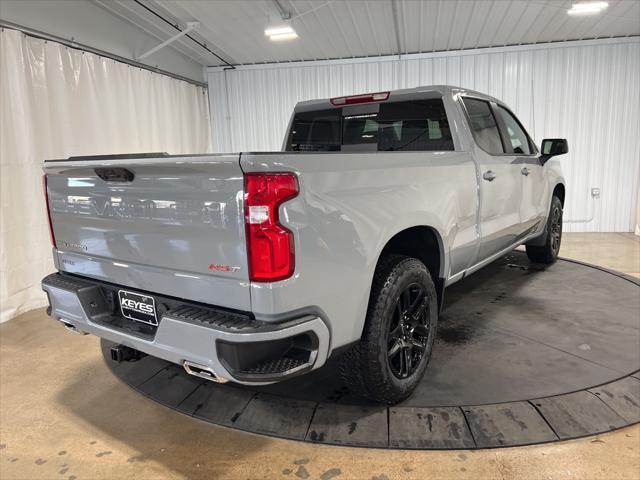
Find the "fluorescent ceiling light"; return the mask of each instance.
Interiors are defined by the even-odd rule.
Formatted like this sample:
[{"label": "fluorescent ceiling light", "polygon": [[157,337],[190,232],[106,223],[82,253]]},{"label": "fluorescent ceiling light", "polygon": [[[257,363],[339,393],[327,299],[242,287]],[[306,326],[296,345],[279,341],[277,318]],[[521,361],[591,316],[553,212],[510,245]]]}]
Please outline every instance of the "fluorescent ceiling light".
[{"label": "fluorescent ceiling light", "polygon": [[299,37],[295,31],[291,32],[272,35],[269,37],[271,41],[281,41],[294,39]]},{"label": "fluorescent ceiling light", "polygon": [[608,3],[603,1],[596,1],[592,2],[586,2],[574,3],[571,8],[566,12],[570,15],[587,15],[600,13],[600,12],[608,7]]},{"label": "fluorescent ceiling light", "polygon": [[266,29],[265,30],[265,35],[270,36],[278,35],[295,33],[295,32],[291,26],[287,25],[282,25],[284,26],[270,27]]},{"label": "fluorescent ceiling light", "polygon": [[274,15],[270,17],[264,31],[265,35],[268,36],[271,41],[281,41],[294,39],[298,37],[298,36],[293,27],[291,26],[290,19]]}]

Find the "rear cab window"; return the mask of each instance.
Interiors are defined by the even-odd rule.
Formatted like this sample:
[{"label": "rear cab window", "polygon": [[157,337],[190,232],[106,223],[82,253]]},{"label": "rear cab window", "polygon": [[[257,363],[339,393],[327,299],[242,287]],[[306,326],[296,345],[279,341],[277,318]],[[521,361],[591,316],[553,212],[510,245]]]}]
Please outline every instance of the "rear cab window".
[{"label": "rear cab window", "polygon": [[464,97],[462,100],[466,110],[469,121],[470,128],[477,144],[486,152],[495,155],[504,154],[505,150],[498,127],[498,124],[488,101],[468,97]]},{"label": "rear cab window", "polygon": [[294,115],[286,146],[286,151],[454,151],[454,143],[442,98],[427,98],[412,100],[392,101],[354,105],[299,112]]},{"label": "rear cab window", "polygon": [[341,109],[328,109],[322,110],[296,113],[292,124],[287,147],[287,151],[297,150],[302,151],[340,151],[342,134],[341,129]]}]

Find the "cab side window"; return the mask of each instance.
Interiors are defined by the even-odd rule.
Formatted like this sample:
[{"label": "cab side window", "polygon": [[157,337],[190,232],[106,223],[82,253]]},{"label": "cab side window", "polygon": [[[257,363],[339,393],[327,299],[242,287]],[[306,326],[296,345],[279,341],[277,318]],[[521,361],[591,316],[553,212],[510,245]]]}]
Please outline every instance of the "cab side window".
[{"label": "cab side window", "polygon": [[503,135],[514,154],[531,154],[532,150],[530,145],[528,136],[516,118],[507,110],[501,106],[497,105],[497,110],[504,124]]},{"label": "cab side window", "polygon": [[472,132],[477,144],[488,153],[493,154],[504,154],[505,152],[501,139],[496,120],[494,116],[489,103],[483,100],[472,98],[463,98],[463,102],[467,112]]}]

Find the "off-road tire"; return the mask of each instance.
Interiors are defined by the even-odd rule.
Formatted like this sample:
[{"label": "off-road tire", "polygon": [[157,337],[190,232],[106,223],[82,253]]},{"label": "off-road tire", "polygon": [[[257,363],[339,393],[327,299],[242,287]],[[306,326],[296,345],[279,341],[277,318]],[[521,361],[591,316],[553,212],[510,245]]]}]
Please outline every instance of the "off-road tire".
[{"label": "off-road tire", "polygon": [[[396,254],[391,254],[381,258],[375,272],[363,333],[360,341],[340,358],[340,371],[345,385],[354,392],[373,401],[391,405],[397,403],[411,395],[423,376],[430,358],[436,333],[438,314],[438,304],[435,286],[427,267],[418,259]],[[400,297],[405,291],[413,291],[416,299],[412,303],[418,302],[417,298],[422,295],[420,288],[424,290],[424,298],[415,310],[415,315],[407,315],[405,320],[399,320],[403,324],[394,328],[405,310],[400,307],[411,297]],[[402,376],[402,364],[411,366],[413,358],[420,358],[414,365],[415,370],[411,372],[406,368],[406,377],[400,377],[392,370],[399,361]],[[417,318],[420,307],[420,327],[414,327],[413,333],[407,333],[408,340],[396,339],[399,329],[406,333],[411,329],[410,325]],[[396,347],[401,349],[399,354],[404,358],[393,357],[394,361],[388,359],[391,349]],[[414,340],[414,336],[419,338],[421,347],[406,346]],[[409,359],[404,355],[407,349],[409,353]]]},{"label": "off-road tire", "polygon": [[549,215],[547,221],[544,245],[539,246],[535,245],[526,245],[526,252],[529,259],[534,263],[547,264],[553,264],[557,259],[561,244],[562,230],[562,218],[563,208],[561,200],[557,197],[553,195]]}]

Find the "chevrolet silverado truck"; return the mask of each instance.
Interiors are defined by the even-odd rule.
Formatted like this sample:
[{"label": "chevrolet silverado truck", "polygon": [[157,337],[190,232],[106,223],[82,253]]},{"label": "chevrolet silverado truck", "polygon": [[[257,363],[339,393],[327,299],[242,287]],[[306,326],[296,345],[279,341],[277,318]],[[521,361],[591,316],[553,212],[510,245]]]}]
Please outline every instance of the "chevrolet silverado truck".
[{"label": "chevrolet silverado truck", "polygon": [[521,123],[502,101],[477,92],[451,86],[433,86],[301,102],[295,107],[281,151],[193,155],[144,154],[77,157],[44,162],[44,182],[56,270],[41,282],[49,301],[48,314],[72,331],[97,335],[119,345],[111,350],[114,360],[133,360],[146,353],[183,366],[187,373],[217,382],[263,385],[281,381],[322,367],[330,357],[338,356],[341,373],[351,389],[375,401],[392,404],[408,397],[426,371],[446,288],[523,243],[532,262],[553,263],[560,247],[565,184],[556,156],[568,152],[566,139],[545,139],[539,151]]}]

